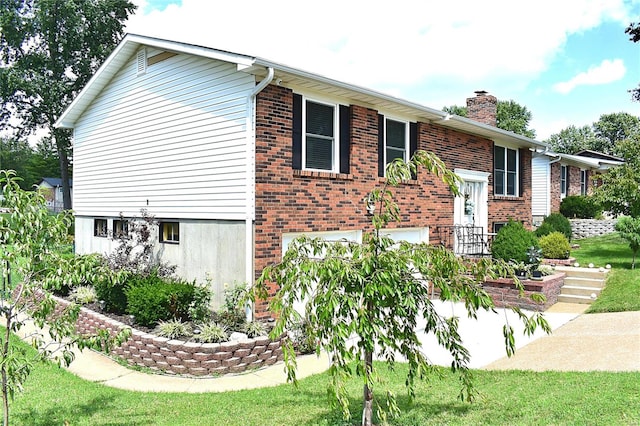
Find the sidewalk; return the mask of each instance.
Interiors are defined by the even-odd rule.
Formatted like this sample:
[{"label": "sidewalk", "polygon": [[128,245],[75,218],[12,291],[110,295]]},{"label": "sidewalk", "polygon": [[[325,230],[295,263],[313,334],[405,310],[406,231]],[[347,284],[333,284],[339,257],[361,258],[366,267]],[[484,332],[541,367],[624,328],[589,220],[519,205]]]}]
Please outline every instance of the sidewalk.
[{"label": "sidewalk", "polygon": [[[465,318],[463,305],[446,303],[437,307],[440,313],[460,316],[459,330],[465,345],[471,354],[470,367],[492,370],[517,369],[539,371],[555,370],[562,371],[640,371],[640,312],[630,312],[580,315],[588,306],[563,303],[558,303],[546,312],[545,316],[554,331],[550,336],[540,332],[528,337],[522,335],[522,327],[518,319],[508,310],[498,309],[496,313],[482,311],[478,313],[478,320]],[[220,392],[273,386],[287,382],[283,362],[262,369],[235,375],[226,375],[218,377],[195,378],[143,373],[125,367],[99,353],[86,349],[81,352],[77,351],[75,360],[68,369],[81,378],[113,387],[127,390],[153,392],[185,392],[189,393]],[[325,371],[330,364],[327,356],[304,355],[297,358],[298,367],[297,374],[298,379]],[[448,353],[437,345],[433,336],[426,336],[423,341],[425,352],[433,364],[446,366],[450,365],[451,359]],[[510,358],[506,358],[501,327],[507,322],[516,330],[516,354]]]}]

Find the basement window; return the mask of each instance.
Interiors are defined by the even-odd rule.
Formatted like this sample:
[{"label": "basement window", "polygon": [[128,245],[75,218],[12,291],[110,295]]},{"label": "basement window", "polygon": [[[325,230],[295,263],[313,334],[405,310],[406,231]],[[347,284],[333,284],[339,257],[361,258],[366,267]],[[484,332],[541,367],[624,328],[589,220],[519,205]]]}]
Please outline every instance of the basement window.
[{"label": "basement window", "polygon": [[128,238],[129,234],[128,225],[128,220],[120,219],[118,219],[113,221],[113,234],[114,238],[124,238],[124,239]]},{"label": "basement window", "polygon": [[178,244],[179,242],[179,222],[160,222],[160,242]]},{"label": "basement window", "polygon": [[105,219],[94,219],[94,236],[99,237],[107,237],[108,233],[107,232],[107,220]]}]

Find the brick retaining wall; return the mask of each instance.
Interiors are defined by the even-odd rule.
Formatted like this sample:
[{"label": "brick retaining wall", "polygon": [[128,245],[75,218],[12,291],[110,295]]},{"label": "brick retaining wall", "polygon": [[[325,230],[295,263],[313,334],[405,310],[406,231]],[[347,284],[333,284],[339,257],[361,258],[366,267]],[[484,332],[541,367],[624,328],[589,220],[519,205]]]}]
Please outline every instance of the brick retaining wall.
[{"label": "brick retaining wall", "polygon": [[607,220],[587,219],[570,219],[572,230],[572,239],[579,239],[609,234],[615,232],[614,226],[617,221],[616,219]]},{"label": "brick retaining wall", "polygon": [[[520,308],[535,311],[544,311],[557,302],[558,296],[564,283],[565,273],[560,273],[543,277],[543,281],[523,280],[521,281],[524,287],[524,294],[520,296],[519,291],[510,279],[502,278],[494,280],[487,280],[482,286],[492,298],[496,307],[507,307],[516,306]],[[546,302],[542,304],[532,300],[531,295],[535,293],[542,294],[546,297]]]},{"label": "brick retaining wall", "polygon": [[[236,373],[271,365],[283,359],[281,341],[271,341],[267,336],[250,339],[219,343],[199,343],[174,340],[149,334],[133,328],[131,336],[123,345],[112,350],[112,354],[125,360],[130,364],[148,368],[165,373],[197,376],[218,375],[230,373]],[[95,334],[98,329],[106,329],[113,335],[128,327],[116,320],[83,307],[80,312],[76,327],[79,334]],[[54,297],[60,305],[66,306],[70,303],[63,299]]]}]

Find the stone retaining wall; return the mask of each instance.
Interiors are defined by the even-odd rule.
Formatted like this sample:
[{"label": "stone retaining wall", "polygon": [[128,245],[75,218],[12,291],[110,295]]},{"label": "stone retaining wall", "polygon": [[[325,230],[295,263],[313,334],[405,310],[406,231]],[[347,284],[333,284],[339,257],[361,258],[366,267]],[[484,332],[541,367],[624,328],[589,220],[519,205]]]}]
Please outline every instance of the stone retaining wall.
[{"label": "stone retaining wall", "polygon": [[605,220],[589,219],[570,219],[572,230],[572,239],[579,239],[609,234],[615,232],[614,226],[617,221],[616,219]]},{"label": "stone retaining wall", "polygon": [[[501,278],[494,280],[487,280],[482,286],[492,298],[496,307],[507,307],[516,306],[520,308],[535,311],[545,311],[551,306],[556,303],[564,282],[565,273],[559,273],[553,275],[545,276],[542,281],[524,280],[521,281],[524,287],[524,293],[521,297],[518,290],[511,279]],[[532,300],[531,295],[535,293],[542,294],[546,297],[545,303],[539,303]]]},{"label": "stone retaining wall", "polygon": [[[174,340],[149,334],[133,328],[130,338],[122,345],[112,350],[113,354],[125,360],[131,365],[136,365],[165,373],[197,376],[218,375],[230,373],[236,373],[271,365],[283,359],[281,341],[271,341],[267,336],[221,343],[199,343]],[[82,334],[95,334],[98,329],[107,329],[113,336],[127,326],[113,319],[83,307],[76,324],[77,331]],[[63,299],[55,298],[60,305],[66,306],[70,303]]]}]

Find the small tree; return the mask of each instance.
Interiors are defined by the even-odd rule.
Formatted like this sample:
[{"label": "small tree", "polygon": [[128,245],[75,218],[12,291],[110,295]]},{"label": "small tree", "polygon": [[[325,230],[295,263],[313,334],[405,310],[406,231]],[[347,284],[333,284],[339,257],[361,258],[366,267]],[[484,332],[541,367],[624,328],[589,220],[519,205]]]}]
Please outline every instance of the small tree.
[{"label": "small tree", "polygon": [[[56,304],[47,290],[55,283],[61,282],[60,277],[68,272],[60,268],[53,270],[42,270],[43,265],[66,264],[60,258],[60,247],[68,243],[67,234],[72,219],[68,212],[57,215],[49,215],[44,197],[38,192],[28,192],[20,189],[14,172],[1,170],[0,175],[0,185],[3,189],[4,203],[11,213],[0,218],[0,263],[2,267],[2,288],[0,294],[0,315],[4,321],[5,332],[0,338],[0,378],[4,412],[3,425],[9,425],[9,400],[21,389],[35,362],[54,359],[60,364],[68,365],[73,359],[72,347],[93,347],[108,350],[114,340],[105,329],[93,336],[79,336],[75,334],[75,322],[78,318],[79,306],[74,304],[62,310],[56,309]],[[27,336],[37,353],[32,355],[15,344],[10,336],[24,325],[27,317],[33,319],[39,330]],[[22,278],[20,283],[11,282],[10,266]],[[122,343],[129,333],[128,329],[116,336],[115,342]],[[42,328],[48,327],[48,338],[43,337]]]},{"label": "small tree", "polygon": [[[414,383],[434,370],[423,350],[416,324],[421,316],[425,323],[425,334],[433,332],[441,345],[452,354],[452,370],[460,373],[462,385],[461,398],[471,400],[475,393],[468,365],[470,356],[458,332],[458,318],[445,318],[437,313],[429,297],[435,292],[443,301],[464,302],[469,316],[475,319],[478,309],[492,309],[494,305],[489,295],[482,289],[481,284],[487,276],[493,276],[496,268],[506,274],[507,264],[484,259],[477,262],[466,262],[446,248],[389,239],[381,230],[391,222],[400,220],[399,210],[390,188],[411,177],[421,165],[443,180],[457,195],[459,180],[434,154],[418,151],[408,164],[398,160],[388,165],[386,184],[368,194],[367,202],[376,206],[372,219],[372,230],[364,233],[362,243],[344,240],[330,241],[301,237],[292,242],[280,263],[266,267],[253,288],[253,295],[263,299],[267,298],[270,283],[274,282],[280,287],[270,304],[277,318],[271,337],[277,337],[300,321],[301,316],[293,307],[301,301],[306,302],[305,317],[318,353],[323,349],[331,355],[331,391],[346,418],[350,417],[345,381],[354,374],[363,378],[363,424],[372,425],[374,408],[382,419],[398,410],[393,393],[388,392],[385,403],[374,400],[374,388],[379,383],[373,355],[385,360],[392,368],[397,354],[407,360],[409,368],[406,383],[410,397],[415,396]],[[295,383],[295,355],[291,341],[285,341],[283,347],[284,357],[289,379]],[[531,332],[539,326],[548,331],[547,322],[538,314],[528,318],[515,308],[525,323],[527,332]],[[504,332],[507,355],[514,352],[513,328],[505,325]]]},{"label": "small tree", "polygon": [[635,269],[635,261],[637,253],[640,249],[640,218],[625,217],[620,217],[615,226],[615,230],[618,231],[623,238],[628,241],[633,254],[632,269]]}]

